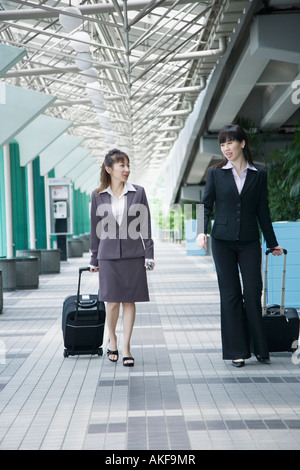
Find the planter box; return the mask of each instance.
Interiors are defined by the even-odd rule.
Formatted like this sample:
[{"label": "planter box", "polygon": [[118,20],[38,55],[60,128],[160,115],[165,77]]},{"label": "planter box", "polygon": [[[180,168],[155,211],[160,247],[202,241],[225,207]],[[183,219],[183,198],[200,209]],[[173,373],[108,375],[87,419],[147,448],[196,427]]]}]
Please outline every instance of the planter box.
[{"label": "planter box", "polygon": [[3,308],[3,283],[2,276],[2,272],[0,269],[0,314],[2,314]]},{"label": "planter box", "polygon": [[79,238],[83,243],[83,252],[89,252],[90,248],[90,235],[88,234],[82,234],[84,235],[80,235]]},{"label": "planter box", "polygon": [[59,249],[41,249],[41,274],[44,274],[59,273],[60,271],[61,254]]},{"label": "planter box", "polygon": [[15,257],[16,265],[16,289],[33,289],[38,288],[39,282],[39,272],[40,268],[39,261],[38,257]]},{"label": "planter box", "polygon": [[21,250],[16,250],[16,257],[36,257],[38,258],[39,268],[39,272],[41,275],[41,250],[31,249],[25,249]]},{"label": "planter box", "polygon": [[68,240],[68,257],[82,257],[83,255],[83,241],[78,238],[79,239],[74,239]]},{"label": "planter box", "polygon": [[2,272],[3,290],[4,291],[12,291],[16,289],[16,265],[15,258],[0,258],[0,268]]}]

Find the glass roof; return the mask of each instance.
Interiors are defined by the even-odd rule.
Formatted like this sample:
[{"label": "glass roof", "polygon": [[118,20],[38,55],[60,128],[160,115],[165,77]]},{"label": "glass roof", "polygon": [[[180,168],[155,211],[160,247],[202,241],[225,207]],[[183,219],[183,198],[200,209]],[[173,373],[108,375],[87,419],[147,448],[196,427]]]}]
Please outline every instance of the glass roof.
[{"label": "glass roof", "polygon": [[25,48],[26,54],[2,79],[8,84],[35,90],[55,96],[56,100],[44,114],[74,122],[67,133],[84,139],[81,146],[91,150],[91,156],[100,164],[107,151],[115,147],[122,149],[130,156],[134,181],[139,184],[155,180],[162,171],[162,166],[194,106],[197,99],[216,63],[226,48],[226,40],[232,33],[247,1],[126,0],[96,1],[15,0],[11,1],[0,1],[0,43]]}]

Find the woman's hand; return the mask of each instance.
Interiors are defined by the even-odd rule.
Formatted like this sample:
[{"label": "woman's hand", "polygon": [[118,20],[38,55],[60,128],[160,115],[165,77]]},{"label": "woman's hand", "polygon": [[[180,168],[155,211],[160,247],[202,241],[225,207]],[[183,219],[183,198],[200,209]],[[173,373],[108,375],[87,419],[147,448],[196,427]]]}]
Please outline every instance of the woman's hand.
[{"label": "woman's hand", "polygon": [[147,271],[150,271],[154,269],[155,265],[154,261],[147,259],[145,261],[145,267]]},{"label": "woman's hand", "polygon": [[197,245],[201,248],[207,249],[207,236],[203,233],[201,233],[197,236],[196,241]]},{"label": "woman's hand", "polygon": [[90,272],[98,272],[99,270],[99,268],[95,266],[90,266]]},{"label": "woman's hand", "polygon": [[283,248],[280,246],[275,246],[277,247],[273,247],[272,255],[277,256],[279,256],[283,254]]}]

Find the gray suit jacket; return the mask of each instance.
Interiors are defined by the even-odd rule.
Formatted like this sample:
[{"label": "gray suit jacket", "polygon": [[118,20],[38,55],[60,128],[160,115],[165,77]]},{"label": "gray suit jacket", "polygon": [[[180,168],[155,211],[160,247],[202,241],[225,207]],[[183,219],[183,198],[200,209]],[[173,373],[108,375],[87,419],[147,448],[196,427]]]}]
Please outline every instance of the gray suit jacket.
[{"label": "gray suit jacket", "polygon": [[125,208],[121,224],[118,224],[112,212],[111,197],[109,193],[105,192],[99,194],[96,190],[92,193],[91,206],[91,228],[90,239],[91,255],[90,264],[94,266],[98,266],[98,260],[105,259],[135,258],[142,257],[154,259],[154,250],[153,241],[151,237],[151,221],[150,212],[146,195],[143,187],[137,185],[133,185],[136,191],[128,191],[125,196],[126,200]]}]

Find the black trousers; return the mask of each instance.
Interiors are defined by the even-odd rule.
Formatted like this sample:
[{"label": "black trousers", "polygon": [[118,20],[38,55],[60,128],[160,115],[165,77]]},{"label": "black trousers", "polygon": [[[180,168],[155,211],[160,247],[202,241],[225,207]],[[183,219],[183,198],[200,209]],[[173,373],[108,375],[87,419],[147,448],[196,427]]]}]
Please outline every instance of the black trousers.
[{"label": "black trousers", "polygon": [[221,311],[221,330],[223,359],[246,359],[251,356],[251,352],[265,358],[269,358],[269,353],[266,339],[263,328],[261,299],[262,291],[261,256],[261,247],[259,241],[243,242],[212,239],[212,251],[216,268],[220,293]]}]

